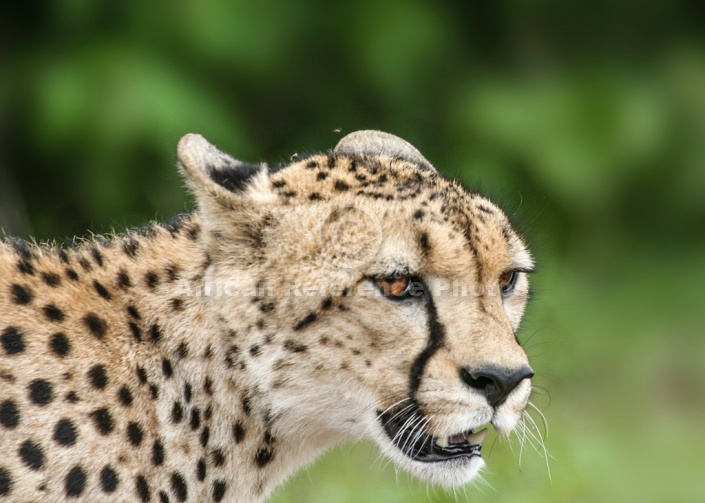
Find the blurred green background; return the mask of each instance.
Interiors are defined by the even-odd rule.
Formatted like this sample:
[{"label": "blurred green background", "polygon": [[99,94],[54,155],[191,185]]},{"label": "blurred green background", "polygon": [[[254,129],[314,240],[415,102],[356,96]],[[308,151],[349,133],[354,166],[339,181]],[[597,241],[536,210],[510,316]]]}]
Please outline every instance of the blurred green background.
[{"label": "blurred green background", "polygon": [[705,7],[694,0],[439,2],[361,0],[339,5],[315,1],[263,2],[187,0],[163,1],[46,0],[32,3],[6,2],[0,10],[0,226],[11,234],[47,240],[125,228],[192,208],[174,167],[176,141],[185,132],[198,132],[242,159],[278,164],[296,154],[332,148],[341,135],[360,128],[384,129],[410,140],[441,170],[495,197],[525,232],[537,256],[536,294],[521,333],[537,375],[534,402],[547,418],[548,434],[541,428],[550,457],[526,447],[521,457],[518,439],[486,443],[487,483],[452,492],[422,485],[377,459],[377,450],[366,444],[343,445],[291,480],[275,497],[275,502],[705,502],[705,69]]}]

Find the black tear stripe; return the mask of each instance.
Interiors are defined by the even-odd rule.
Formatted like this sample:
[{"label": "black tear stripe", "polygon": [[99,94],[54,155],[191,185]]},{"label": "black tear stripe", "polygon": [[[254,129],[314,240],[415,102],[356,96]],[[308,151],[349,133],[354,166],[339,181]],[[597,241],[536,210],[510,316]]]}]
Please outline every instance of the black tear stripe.
[{"label": "black tear stripe", "polygon": [[421,281],[423,288],[423,299],[426,309],[428,317],[428,324],[429,338],[426,346],[422,352],[416,358],[411,366],[409,382],[409,395],[415,403],[415,396],[419,388],[422,377],[426,364],[435,353],[439,349],[443,346],[445,337],[445,328],[442,323],[438,320],[438,314],[431,294],[425,283]]}]

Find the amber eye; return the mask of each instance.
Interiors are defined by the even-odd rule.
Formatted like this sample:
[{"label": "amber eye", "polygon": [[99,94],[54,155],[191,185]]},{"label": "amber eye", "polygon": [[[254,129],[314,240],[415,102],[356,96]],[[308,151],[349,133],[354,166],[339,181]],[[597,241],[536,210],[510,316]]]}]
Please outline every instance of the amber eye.
[{"label": "amber eye", "polygon": [[411,278],[407,276],[398,277],[376,278],[374,280],[377,285],[385,296],[396,299],[401,299],[407,296],[409,292],[411,284]]},{"label": "amber eye", "polygon": [[500,291],[504,297],[513,291],[518,275],[516,271],[509,270],[511,271],[506,271],[500,275],[499,283]]}]

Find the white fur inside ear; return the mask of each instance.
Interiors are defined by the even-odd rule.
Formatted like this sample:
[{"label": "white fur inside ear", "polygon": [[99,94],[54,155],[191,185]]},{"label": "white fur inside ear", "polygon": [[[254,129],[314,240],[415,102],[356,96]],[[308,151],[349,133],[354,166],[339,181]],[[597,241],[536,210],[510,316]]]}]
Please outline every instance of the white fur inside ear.
[{"label": "white fur inside ear", "polygon": [[201,135],[192,133],[183,136],[179,142],[177,149],[177,154],[180,161],[186,168],[197,169],[204,171],[216,170],[228,166],[243,164],[242,162],[221,151],[216,147],[210,143]]}]

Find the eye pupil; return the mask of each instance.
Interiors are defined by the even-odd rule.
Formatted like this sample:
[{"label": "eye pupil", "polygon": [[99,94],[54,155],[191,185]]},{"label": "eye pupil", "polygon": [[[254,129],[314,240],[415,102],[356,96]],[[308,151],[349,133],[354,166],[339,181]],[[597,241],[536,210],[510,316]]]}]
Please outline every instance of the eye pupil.
[{"label": "eye pupil", "polygon": [[499,286],[502,293],[505,294],[509,293],[513,288],[516,281],[517,274],[516,271],[507,271],[502,273],[499,279]]},{"label": "eye pupil", "polygon": [[381,278],[374,280],[384,295],[389,297],[396,298],[404,297],[408,290],[410,283],[410,279],[407,275],[406,277]]}]

